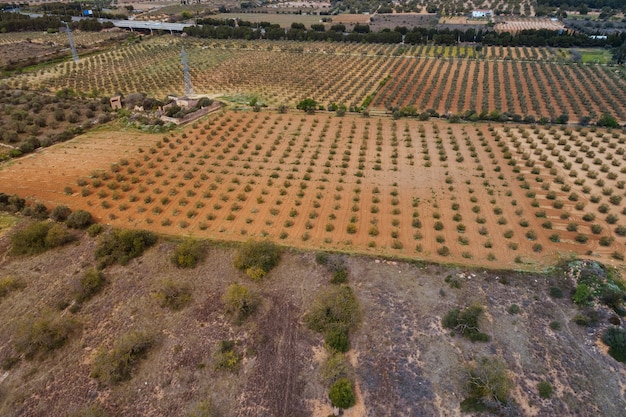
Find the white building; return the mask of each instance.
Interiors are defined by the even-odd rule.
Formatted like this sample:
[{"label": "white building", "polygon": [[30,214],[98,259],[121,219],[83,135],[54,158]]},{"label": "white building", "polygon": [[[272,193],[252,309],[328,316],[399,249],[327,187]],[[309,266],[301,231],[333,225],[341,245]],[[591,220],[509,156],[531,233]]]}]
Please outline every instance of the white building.
[{"label": "white building", "polygon": [[491,10],[476,10],[472,11],[472,17],[475,18],[480,18],[493,17],[493,11]]}]

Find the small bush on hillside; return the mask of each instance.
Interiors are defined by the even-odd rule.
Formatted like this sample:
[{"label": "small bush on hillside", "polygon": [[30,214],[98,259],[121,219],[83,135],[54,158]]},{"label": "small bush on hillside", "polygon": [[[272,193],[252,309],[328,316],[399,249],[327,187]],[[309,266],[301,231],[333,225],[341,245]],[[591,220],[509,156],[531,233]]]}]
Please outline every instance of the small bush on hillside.
[{"label": "small bush on hillside", "polygon": [[32,255],[41,253],[48,249],[61,246],[74,240],[74,237],[63,225],[46,222],[36,222],[29,225],[25,228],[14,233],[11,239],[12,247],[11,252],[15,255]]},{"label": "small bush on hillside", "polygon": [[62,246],[75,240],[75,237],[67,228],[60,224],[53,224],[48,231],[44,240],[46,248],[53,248],[57,247]]},{"label": "small bush on hillside", "polygon": [[49,212],[46,206],[41,203],[36,203],[26,207],[21,212],[26,216],[32,217],[32,218],[40,220],[46,220],[49,216]]},{"label": "small bush on hillside", "polygon": [[257,295],[246,287],[236,283],[230,285],[227,290],[222,299],[225,305],[227,313],[234,317],[235,321],[239,323],[243,322],[248,317],[254,313],[258,307],[259,301]]},{"label": "small bush on hillside", "polygon": [[71,211],[67,206],[61,205],[56,207],[51,211],[50,216],[51,219],[58,222],[64,222],[68,217],[71,213]]},{"label": "small bush on hillside", "polygon": [[0,299],[9,295],[11,292],[22,289],[26,287],[26,285],[23,281],[16,279],[12,277],[5,277],[0,280]]},{"label": "small bush on hillside", "polygon": [[154,298],[158,301],[161,307],[176,311],[180,310],[190,303],[192,299],[192,293],[190,288],[183,284],[170,280],[166,280],[161,285],[159,289],[154,293]]},{"label": "small bush on hillside", "polygon": [[89,300],[98,293],[100,292],[106,283],[106,279],[103,273],[92,268],[85,272],[78,284],[74,298],[77,304],[81,304]]},{"label": "small bush on hillside", "polygon": [[232,372],[235,372],[239,369],[243,355],[236,349],[236,342],[229,340],[224,340],[219,343],[218,350],[214,356],[215,366],[215,370],[224,370]]},{"label": "small bush on hillside", "polygon": [[100,268],[117,263],[125,265],[132,259],[141,256],[145,250],[155,244],[157,240],[156,235],[148,231],[122,230],[114,230],[109,233],[101,237],[95,249],[95,256],[99,263]]},{"label": "small bush on hillside", "polygon": [[325,264],[329,272],[333,273],[332,274],[330,282],[333,284],[342,284],[347,282],[349,274],[348,269],[343,258],[338,255],[329,255],[325,263]]},{"label": "small bush on hillside", "polygon": [[66,220],[66,225],[71,228],[78,229],[85,229],[93,223],[93,219],[92,214],[88,212],[83,210],[77,210],[69,215]]},{"label": "small bush on hillside", "polygon": [[361,321],[361,310],[358,301],[351,288],[347,286],[336,286],[320,294],[315,300],[310,310],[305,316],[305,320],[309,328],[318,332],[324,333],[333,326],[342,325],[349,329],[353,328]]},{"label": "small bush on hillside", "polygon": [[619,327],[613,326],[608,328],[605,332],[602,337],[602,341],[609,347],[608,353],[615,359],[620,362],[626,362],[626,329],[621,328]]},{"label": "small bush on hillside", "polygon": [[15,232],[11,238],[12,247],[11,252],[15,255],[31,255],[41,253],[46,250],[45,239],[49,230],[52,226],[52,224],[45,222],[39,222],[35,223],[32,223],[22,230]]},{"label": "small bush on hillside", "polygon": [[543,381],[538,384],[538,390],[540,397],[546,399],[551,397],[553,391],[553,387],[550,383],[546,381]]},{"label": "small bush on hillside", "polygon": [[88,236],[93,237],[95,237],[99,235],[104,229],[104,227],[100,224],[94,223],[87,228],[87,232]]},{"label": "small bush on hillside", "polygon": [[21,198],[16,195],[9,195],[0,192],[0,211],[5,211],[11,213],[15,213],[19,212],[24,209],[25,205],[25,199]]},{"label": "small bush on hillside", "polygon": [[451,288],[459,289],[462,285],[462,281],[456,276],[449,275],[443,280],[447,283],[448,283]]},{"label": "small bush on hillside", "polygon": [[252,279],[259,279],[263,277],[280,262],[281,250],[279,246],[269,241],[256,241],[250,240],[240,245],[234,259],[234,265],[236,268],[246,272]]},{"label": "small bush on hillside", "polygon": [[315,261],[320,265],[326,265],[328,262],[329,258],[329,254],[326,252],[317,252],[315,256]]},{"label": "small bush on hillside", "polygon": [[155,336],[149,332],[143,331],[134,331],[126,334],[116,341],[112,349],[108,350],[100,349],[96,355],[92,366],[91,377],[97,379],[101,384],[113,385],[131,379],[133,368],[144,358],[155,343]]},{"label": "small bush on hillside", "polygon": [[28,360],[38,356],[42,356],[62,347],[79,328],[78,324],[74,320],[67,318],[60,318],[47,315],[46,317],[38,318],[24,322],[17,330],[14,339],[14,347],[17,352],[24,355]]},{"label": "small bush on hillside", "polygon": [[593,299],[593,294],[592,290],[588,285],[584,284],[578,284],[574,293],[573,298],[574,303],[580,305],[589,305]]},{"label": "small bush on hillside", "polygon": [[348,282],[348,271],[345,269],[342,270],[334,271],[330,281],[331,284],[343,284]]},{"label": "small bush on hillside", "polygon": [[333,324],[329,325],[325,332],[325,342],[328,347],[332,350],[339,352],[346,352],[350,349],[349,330],[345,325],[341,324]]},{"label": "small bush on hillside", "polygon": [[485,358],[479,360],[476,366],[468,369],[466,384],[466,388],[468,396],[461,404],[461,411],[479,411],[486,410],[497,411],[498,407],[508,404],[510,390],[512,389],[512,383],[509,377],[504,363],[496,358]]},{"label": "small bush on hillside", "polygon": [[346,378],[341,378],[334,382],[331,386],[329,390],[329,398],[333,406],[344,409],[352,407],[356,404],[356,398],[355,396],[352,382]]},{"label": "small bush on hillside", "polygon": [[557,287],[552,287],[549,289],[549,293],[552,298],[561,298],[563,297],[563,293],[561,289]]},{"label": "small bush on hillside", "polygon": [[330,386],[340,378],[347,378],[349,379],[353,376],[354,372],[350,364],[342,353],[338,352],[329,352],[329,353],[325,361],[321,364],[320,374],[324,383],[328,386]]},{"label": "small bush on hillside", "polygon": [[202,242],[192,239],[187,239],[179,244],[172,255],[171,259],[174,264],[175,265],[180,268],[194,268],[204,257],[204,246]]},{"label": "small bush on hillside", "polygon": [[444,328],[448,328],[466,337],[474,342],[479,341],[487,341],[491,338],[486,334],[480,332],[478,319],[483,312],[483,307],[477,304],[474,304],[461,310],[455,308],[451,310],[442,318],[442,324]]},{"label": "small bush on hillside", "polygon": [[515,304],[512,304],[507,310],[508,313],[512,315],[515,315],[519,313],[520,312],[520,308],[519,305]]}]

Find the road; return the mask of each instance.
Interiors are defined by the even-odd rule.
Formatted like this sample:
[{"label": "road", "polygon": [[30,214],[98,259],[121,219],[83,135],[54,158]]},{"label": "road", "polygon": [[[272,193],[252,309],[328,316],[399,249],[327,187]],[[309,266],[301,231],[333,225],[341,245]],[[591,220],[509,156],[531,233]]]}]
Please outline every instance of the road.
[{"label": "road", "polygon": [[[116,20],[100,18],[97,20],[102,23],[105,22],[111,22],[115,26],[121,28],[135,30],[163,30],[173,32],[182,32],[184,28],[194,26],[193,24],[183,23],[169,23],[157,21],[147,21],[125,20]],[[71,21],[79,21],[83,19],[89,19],[90,17],[73,16]],[[29,16],[34,18],[44,16],[41,14],[28,13]]]}]

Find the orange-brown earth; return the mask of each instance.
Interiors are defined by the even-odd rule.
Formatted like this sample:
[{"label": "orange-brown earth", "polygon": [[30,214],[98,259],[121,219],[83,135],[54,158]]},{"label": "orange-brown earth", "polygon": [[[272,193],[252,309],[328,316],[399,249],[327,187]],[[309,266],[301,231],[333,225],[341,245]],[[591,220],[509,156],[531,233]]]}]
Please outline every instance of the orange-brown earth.
[{"label": "orange-brown earth", "polygon": [[[151,229],[161,233],[230,240],[266,237],[291,246],[329,249],[498,267],[534,268],[553,263],[565,254],[590,255],[607,261],[614,253],[623,254],[625,238],[614,234],[615,227],[626,224],[620,197],[624,195],[624,134],[601,131],[575,131],[543,127],[494,127],[487,124],[451,124],[441,121],[396,120],[355,116],[338,117],[327,113],[308,115],[224,111],[180,132],[149,136],[132,131],[89,134],[6,165],[0,171],[2,191],[44,202],[50,207],[61,204],[90,211],[102,222],[121,227]],[[577,231],[567,231],[569,223],[577,224]],[[598,245],[603,236],[608,247]]]},{"label": "orange-brown earth", "polygon": [[[479,52],[472,49],[468,60],[468,47],[376,45],[318,42],[288,42],[196,40],[187,39],[184,44],[188,52],[191,77],[195,92],[215,96],[243,96],[246,104],[253,95],[261,102],[274,106],[285,104],[293,107],[304,98],[310,97],[324,105],[334,102],[353,107],[360,107],[367,96],[377,92],[370,108],[378,112],[392,106],[403,107],[413,105],[421,112],[432,106],[441,114],[451,109],[455,112],[494,110],[526,116],[556,118],[567,112],[572,122],[590,116],[595,120],[605,111],[622,121],[626,120],[626,84],[618,71],[611,67],[573,63],[562,65],[563,56],[544,49],[521,48],[485,47]],[[14,77],[6,81],[11,86],[54,90],[69,88],[85,92],[98,91],[103,94],[144,92],[156,98],[182,90],[180,70],[180,40],[163,35],[82,58],[79,64],[67,62]],[[460,88],[452,90],[454,83],[477,87],[476,97],[469,97],[466,89],[465,105],[458,106]],[[532,91],[525,98],[525,109],[520,108],[520,93],[525,87]],[[457,73],[447,69],[457,67],[461,59],[464,67]],[[390,79],[377,91],[377,85],[389,75]],[[450,101],[445,93],[449,88],[455,93]]]}]

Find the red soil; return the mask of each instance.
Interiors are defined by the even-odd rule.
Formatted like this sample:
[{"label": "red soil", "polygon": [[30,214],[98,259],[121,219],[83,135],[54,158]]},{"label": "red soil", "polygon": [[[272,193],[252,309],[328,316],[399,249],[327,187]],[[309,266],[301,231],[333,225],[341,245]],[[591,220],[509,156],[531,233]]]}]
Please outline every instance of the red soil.
[{"label": "red soil", "polygon": [[[15,193],[53,206],[59,204],[91,211],[100,221],[121,227],[144,228],[164,233],[230,240],[266,237],[292,246],[341,250],[498,267],[549,265],[565,253],[588,254],[609,258],[614,251],[623,252],[624,238],[619,237],[608,247],[598,247],[598,239],[615,229],[598,212],[594,223],[602,224],[602,234],[590,234],[590,222],[581,221],[582,214],[555,183],[549,190],[558,191],[555,199],[565,201],[565,207],[556,210],[540,185],[555,182],[558,176],[574,189],[580,188],[534,132],[525,140],[518,129],[490,128],[487,124],[457,125],[439,121],[396,120],[348,116],[228,112],[210,116],[196,127],[185,127],[185,134],[167,134],[167,142],[158,137],[126,132],[87,135],[24,158],[0,170],[3,192]],[[557,169],[550,174],[534,151],[538,148]],[[523,174],[536,196],[530,199],[518,176]],[[100,170],[109,173],[97,188],[92,177]],[[523,154],[535,160],[541,174],[533,174]],[[504,157],[508,150],[517,161],[517,173]],[[87,181],[88,196],[81,196],[77,180]],[[568,232],[564,229],[569,222],[581,223],[578,232]],[[585,245],[573,241],[580,232],[589,237]],[[554,243],[547,238],[558,231],[562,242]],[[525,236],[530,229],[537,235],[532,241]],[[613,211],[623,224],[624,217],[615,207]],[[552,229],[542,228],[545,221],[550,219]],[[564,211],[571,213],[570,219],[560,219]],[[63,192],[68,186],[74,190],[71,196]],[[545,209],[544,217],[537,217],[535,213]],[[435,230],[437,222],[442,222],[443,230]],[[578,193],[583,201],[590,194]],[[619,182],[621,174],[609,184]],[[519,225],[524,218],[529,226]],[[505,237],[510,229],[514,236]],[[450,249],[446,257],[443,247]]]}]

